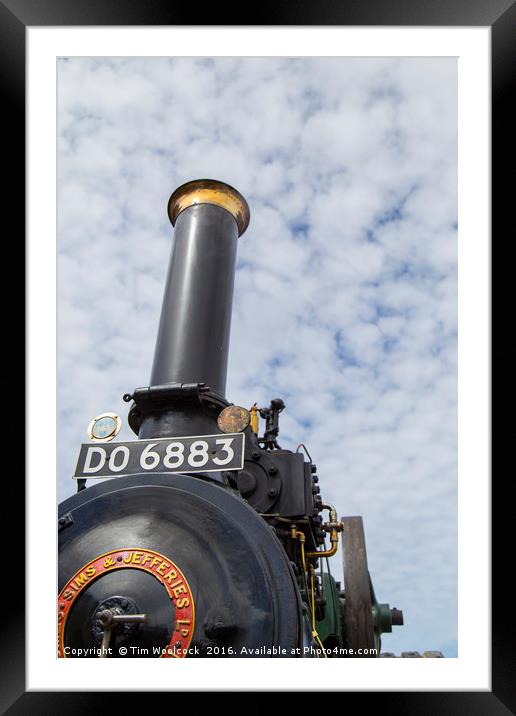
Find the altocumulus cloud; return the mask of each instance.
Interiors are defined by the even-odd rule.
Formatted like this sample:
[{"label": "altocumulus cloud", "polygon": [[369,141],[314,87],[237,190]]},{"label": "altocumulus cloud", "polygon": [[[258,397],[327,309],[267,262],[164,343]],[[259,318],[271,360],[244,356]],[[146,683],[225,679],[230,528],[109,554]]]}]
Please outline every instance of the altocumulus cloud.
[{"label": "altocumulus cloud", "polygon": [[[125,414],[122,393],[148,383],[171,239],[165,205],[172,190],[190,178],[211,177],[229,182],[245,195],[251,207],[251,225],[239,243],[227,395],[233,402],[247,406],[283,396],[288,409],[282,414],[280,444],[293,449],[303,440],[318,465],[324,499],[337,505],[340,514],[364,515],[370,569],[378,598],[404,609],[406,626],[384,638],[384,650],[439,649],[456,656],[457,398],[457,110],[457,67],[455,58],[337,58],[333,59],[211,58],[62,58],[58,65],[59,196],[58,203],[59,447],[59,499],[75,491],[71,475],[89,418],[106,409]],[[341,573],[340,555],[331,561],[337,576]],[[126,426],[120,438],[134,437]]]}]

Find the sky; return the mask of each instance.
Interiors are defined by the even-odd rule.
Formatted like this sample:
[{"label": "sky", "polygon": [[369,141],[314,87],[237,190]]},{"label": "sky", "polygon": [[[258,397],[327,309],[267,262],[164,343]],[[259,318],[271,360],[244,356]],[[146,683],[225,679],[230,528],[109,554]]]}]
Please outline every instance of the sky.
[{"label": "sky", "polygon": [[[323,499],[335,505],[339,515],[363,515],[369,566],[377,599],[404,610],[405,626],[382,638],[382,651],[441,650],[448,657],[457,656],[457,58],[67,58],[58,60],[58,499],[69,497],[77,487],[71,477],[90,419],[104,411],[118,412],[124,421],[119,440],[136,438],[126,424],[127,408],[121,395],[149,382],[173,231],[165,210],[171,192],[185,181],[206,177],[229,182],[247,198],[251,213],[250,227],[239,240],[226,396],[231,402],[248,407],[282,397],[287,407],[280,417],[280,445],[291,450],[303,441],[317,465]],[[341,551],[330,561],[335,577],[342,578]]]}]

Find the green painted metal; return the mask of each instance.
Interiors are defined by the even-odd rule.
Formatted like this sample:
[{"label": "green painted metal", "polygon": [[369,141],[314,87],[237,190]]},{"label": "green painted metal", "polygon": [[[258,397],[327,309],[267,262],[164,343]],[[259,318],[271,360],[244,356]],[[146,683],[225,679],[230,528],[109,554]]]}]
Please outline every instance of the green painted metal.
[{"label": "green painted metal", "polygon": [[324,619],[316,622],[317,631],[321,640],[324,644],[326,640],[332,638],[340,647],[343,643],[343,626],[339,598],[340,586],[329,573],[322,574],[322,585],[324,597],[326,602]]},{"label": "green painted metal", "polygon": [[378,603],[374,602],[372,608],[375,630],[377,630],[381,633],[388,633],[392,632],[391,609],[389,604]]}]

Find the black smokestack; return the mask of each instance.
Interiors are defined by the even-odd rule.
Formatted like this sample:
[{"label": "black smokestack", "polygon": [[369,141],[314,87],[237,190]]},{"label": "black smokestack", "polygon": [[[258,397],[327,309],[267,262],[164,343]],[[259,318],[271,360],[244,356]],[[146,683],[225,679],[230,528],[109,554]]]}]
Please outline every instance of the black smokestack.
[{"label": "black smokestack", "polygon": [[236,190],[224,183],[210,180],[197,180],[179,187],[169,199],[168,214],[175,229],[173,247],[165,290],[150,384],[205,382],[214,392],[224,396],[225,392],[237,242],[238,238],[248,226],[249,210],[244,199]]},{"label": "black smokestack", "polygon": [[[203,179],[186,183],[174,191],[168,203],[168,214],[175,231],[165,290],[149,389],[138,389],[133,397],[138,404],[130,413],[130,423],[141,438],[185,434],[210,427],[196,419],[191,423],[198,406],[186,406],[190,419],[185,422],[179,415],[173,416],[165,409],[168,394],[173,396],[175,403],[169,407],[180,413],[185,409],[180,393],[187,395],[188,389],[178,387],[188,385],[190,392],[195,393],[194,385],[204,384],[209,387],[208,393],[226,404],[225,393],[236,256],[238,237],[244,233],[249,223],[249,209],[246,201],[238,191],[223,182]],[[159,414],[151,408],[156,407],[156,399],[160,408]],[[143,390],[151,391],[144,396]]]}]

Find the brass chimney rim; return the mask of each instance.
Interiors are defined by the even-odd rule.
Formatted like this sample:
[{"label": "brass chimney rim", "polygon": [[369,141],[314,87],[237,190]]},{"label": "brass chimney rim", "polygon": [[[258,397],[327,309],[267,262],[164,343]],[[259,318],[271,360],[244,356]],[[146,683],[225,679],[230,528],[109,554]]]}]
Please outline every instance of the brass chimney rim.
[{"label": "brass chimney rim", "polygon": [[249,206],[244,198],[235,188],[221,181],[209,179],[201,179],[188,182],[178,187],[172,194],[169,200],[167,209],[169,218],[174,227],[178,216],[182,211],[194,205],[201,204],[209,204],[219,206],[228,211],[234,218],[238,227],[238,236],[242,235],[248,227],[250,216]]}]

